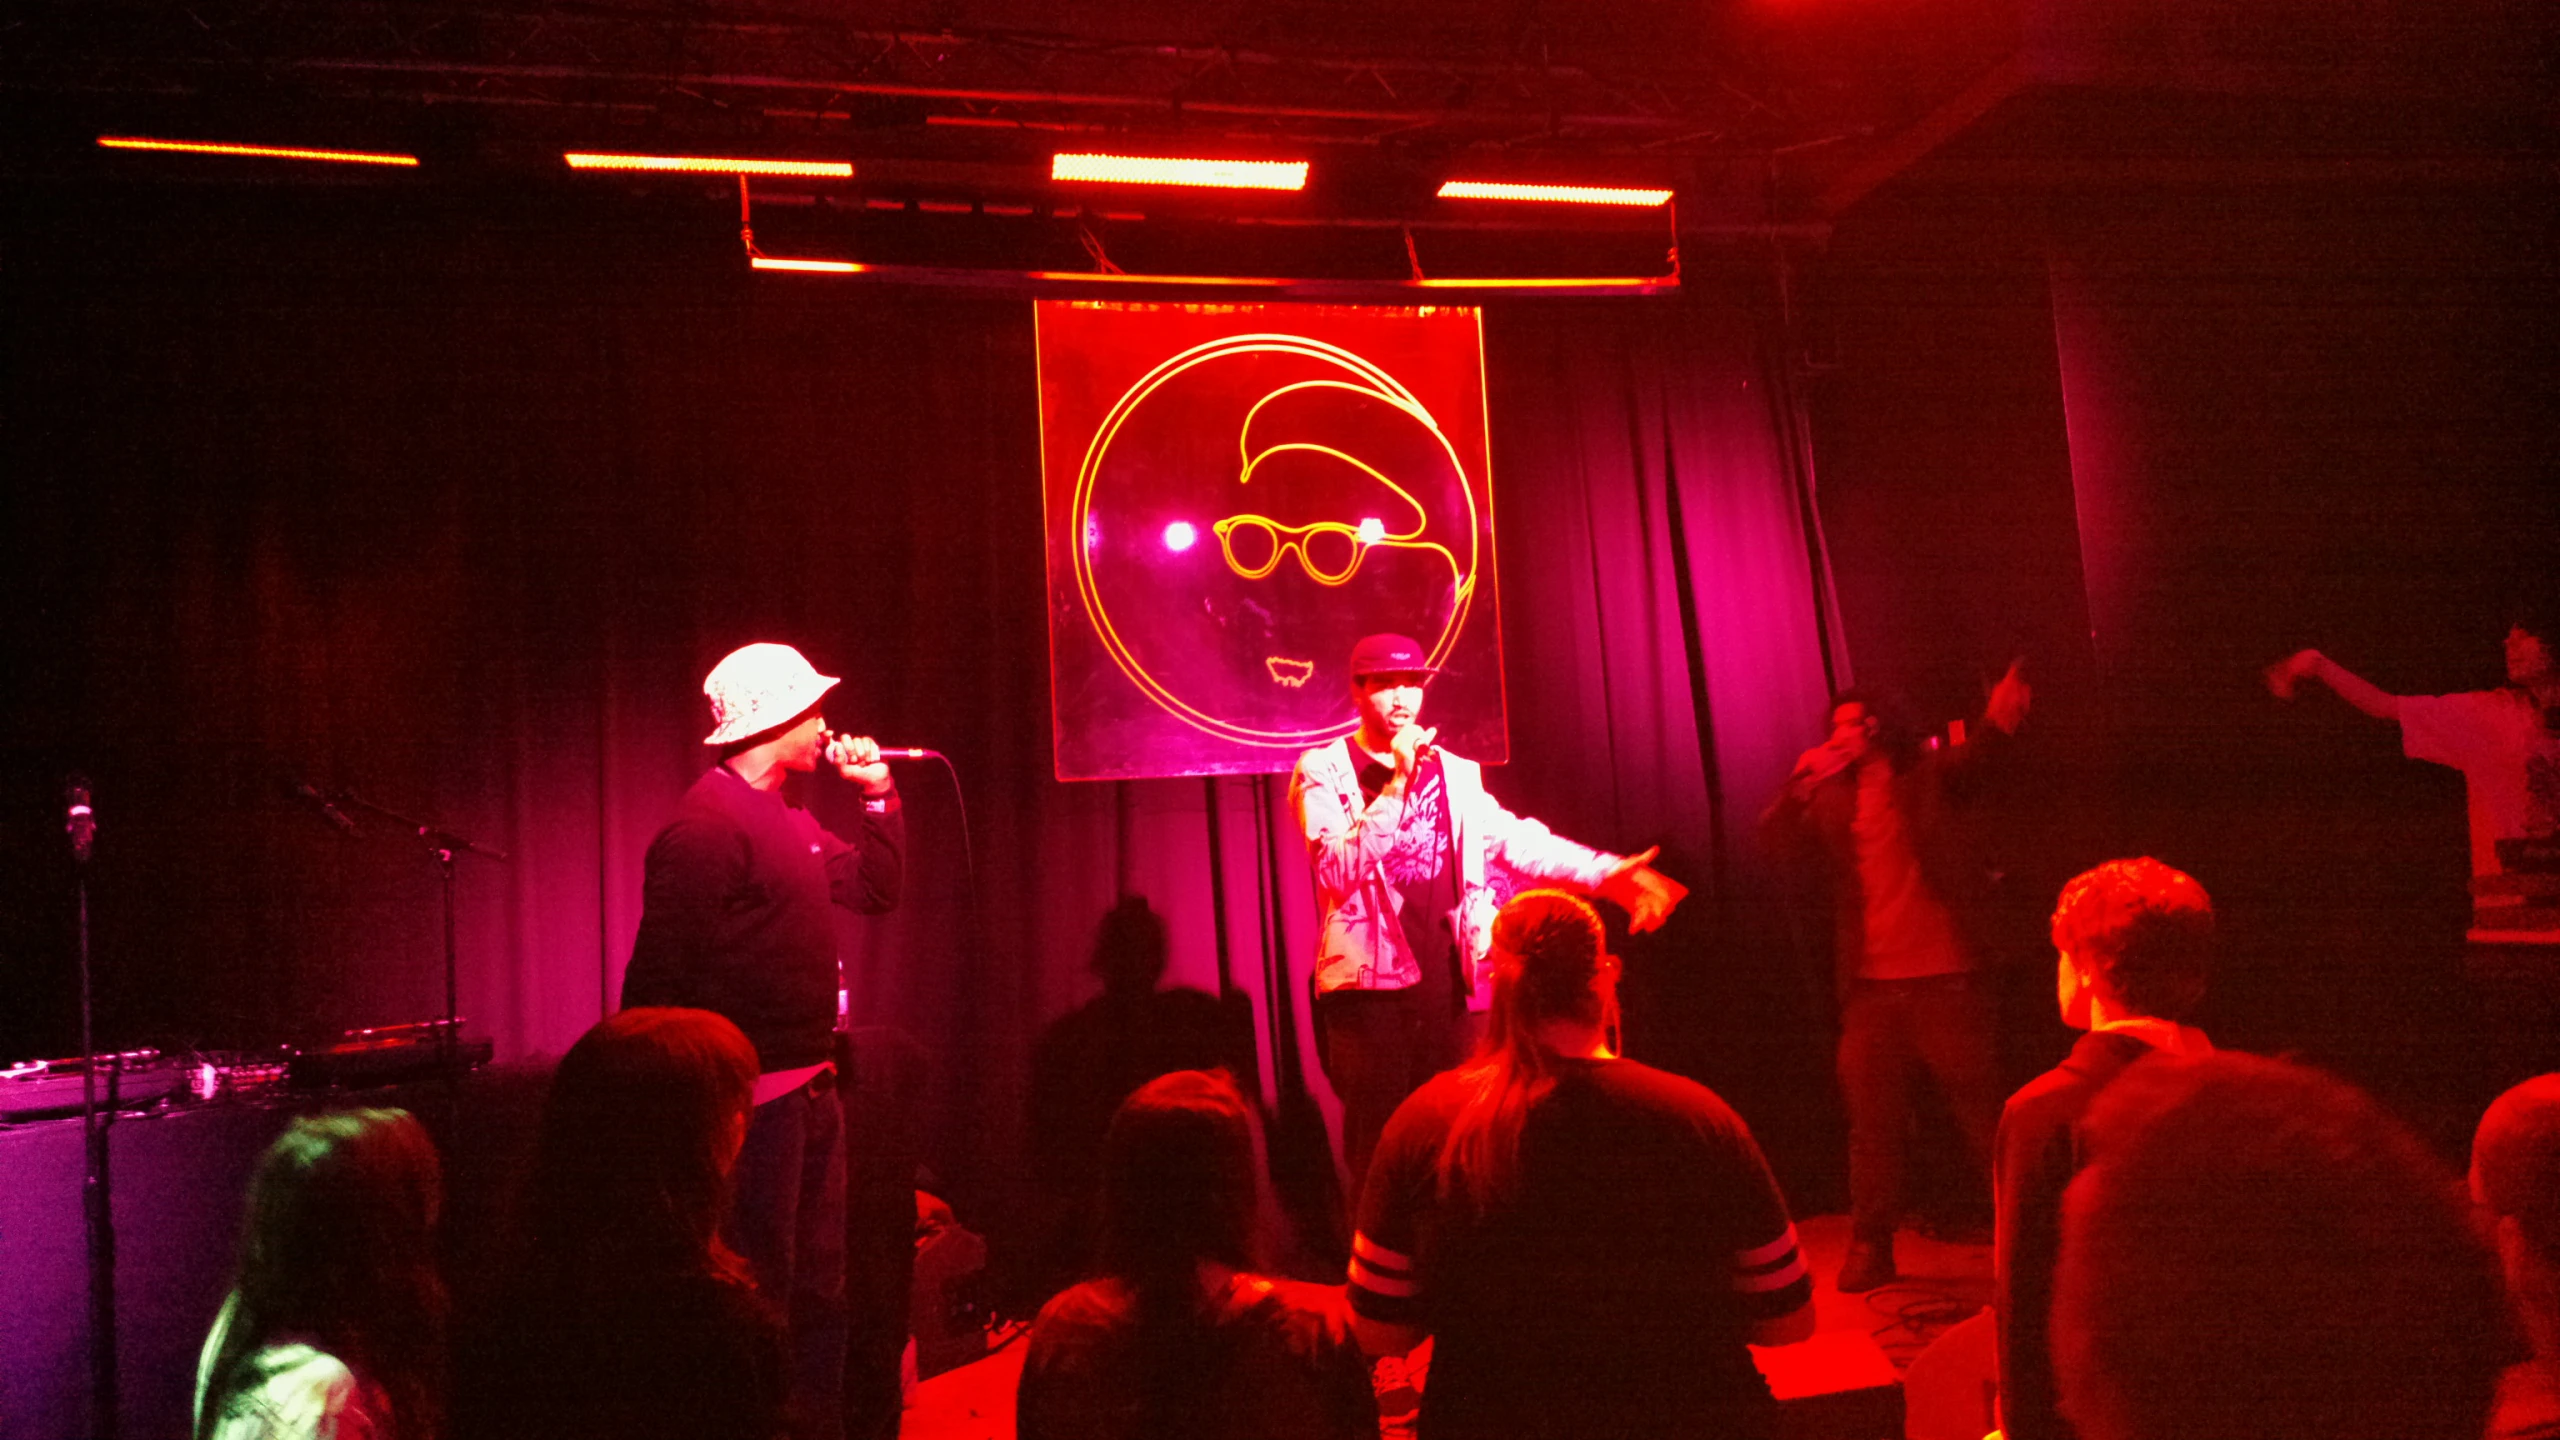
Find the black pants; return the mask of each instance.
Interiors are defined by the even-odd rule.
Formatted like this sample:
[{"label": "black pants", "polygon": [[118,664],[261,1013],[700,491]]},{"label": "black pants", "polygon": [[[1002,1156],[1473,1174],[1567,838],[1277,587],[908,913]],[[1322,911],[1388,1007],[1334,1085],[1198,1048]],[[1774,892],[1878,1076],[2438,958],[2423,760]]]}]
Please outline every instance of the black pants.
[{"label": "black pants", "polygon": [[2002,1100],[1994,1058],[1992,1006],[1981,980],[1968,972],[1910,980],[1853,980],[1844,1005],[1839,1053],[1840,1080],[1850,1119],[1850,1173],[1854,1230],[1859,1240],[1880,1241],[1894,1233],[1903,1205],[1916,1085],[1924,1072],[1936,1082],[1963,1136],[1969,1159],[1987,1195],[1990,1152]]},{"label": "black pants", "polygon": [[1454,988],[1444,980],[1400,990],[1339,990],[1316,997],[1315,1019],[1320,1063],[1342,1107],[1342,1135],[1354,1223],[1365,1176],[1385,1125],[1399,1104],[1433,1076],[1465,1060],[1470,1029]]},{"label": "black pants", "polygon": [[791,1397],[795,1440],[835,1440],[843,1431],[843,1391],[847,1337],[845,1302],[845,1160],[842,1108],[834,1074],[824,1073],[793,1091],[755,1108],[735,1172],[735,1196],[726,1229],[731,1245],[748,1261],[760,1293],[785,1324],[791,1348]]},{"label": "black pants", "polygon": [[923,1151],[919,1118],[929,1062],[924,1048],[903,1032],[876,1026],[856,1032],[847,1063],[849,1082],[844,1088],[847,1165],[846,1222],[848,1349],[845,1389],[845,1434],[849,1440],[896,1440],[903,1411],[903,1355],[909,1336],[917,1223],[917,1186]]}]

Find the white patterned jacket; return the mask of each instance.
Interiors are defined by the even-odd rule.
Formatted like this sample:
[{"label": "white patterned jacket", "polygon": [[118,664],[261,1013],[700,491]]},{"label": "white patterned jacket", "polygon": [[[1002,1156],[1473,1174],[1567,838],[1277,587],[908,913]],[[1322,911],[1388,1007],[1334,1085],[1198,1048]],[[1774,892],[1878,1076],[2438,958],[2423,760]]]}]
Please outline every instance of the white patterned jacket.
[{"label": "white patterned jacket", "polygon": [[[1384,795],[1365,803],[1347,740],[1304,751],[1291,778],[1290,799],[1306,840],[1320,921],[1315,980],[1319,994],[1341,989],[1394,990],[1416,985],[1422,977],[1399,917],[1404,899],[1383,868],[1403,816],[1403,800]],[[1513,814],[1484,790],[1479,764],[1442,749],[1435,752],[1442,766],[1459,877],[1459,903],[1453,926],[1464,956],[1471,1010],[1484,1010],[1490,1000],[1489,931],[1505,892],[1497,878],[1553,884],[1581,893],[1595,892],[1622,858],[1555,835],[1542,822]]]}]

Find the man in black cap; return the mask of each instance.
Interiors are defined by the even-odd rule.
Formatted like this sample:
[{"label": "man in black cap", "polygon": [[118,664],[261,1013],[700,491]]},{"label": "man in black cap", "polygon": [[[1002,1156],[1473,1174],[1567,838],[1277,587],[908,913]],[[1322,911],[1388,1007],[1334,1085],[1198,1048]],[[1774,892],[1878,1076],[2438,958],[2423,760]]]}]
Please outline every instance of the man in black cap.
[{"label": "man in black cap", "polygon": [[1490,930],[1501,901],[1490,874],[1601,896],[1625,908],[1637,933],[1657,928],[1687,891],[1650,867],[1658,847],[1630,857],[1602,853],[1555,835],[1538,821],[1514,815],[1484,790],[1479,765],[1433,746],[1436,731],[1418,725],[1427,683],[1436,670],[1425,647],[1407,636],[1379,633],[1357,642],[1348,669],[1359,729],[1345,740],[1311,749],[1299,757],[1290,796],[1308,845],[1321,921],[1315,978],[1318,1054],[1343,1110],[1343,1147],[1356,1197],[1384,1125],[1399,1103],[1430,1077],[1461,1062],[1490,997]]}]

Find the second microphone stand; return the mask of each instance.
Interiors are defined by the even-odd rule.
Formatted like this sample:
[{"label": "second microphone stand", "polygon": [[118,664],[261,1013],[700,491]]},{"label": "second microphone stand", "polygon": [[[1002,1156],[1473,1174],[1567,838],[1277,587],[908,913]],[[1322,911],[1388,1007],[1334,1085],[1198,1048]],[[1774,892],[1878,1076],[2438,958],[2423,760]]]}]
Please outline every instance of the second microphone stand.
[{"label": "second microphone stand", "polygon": [[502,864],[512,863],[507,853],[479,844],[462,835],[379,804],[347,790],[337,790],[328,797],[337,804],[361,810],[412,832],[438,865],[441,876],[445,1005],[439,1031],[439,1067],[443,1076],[451,1119],[459,1119],[459,1039],[456,869],[459,855],[467,853]]}]

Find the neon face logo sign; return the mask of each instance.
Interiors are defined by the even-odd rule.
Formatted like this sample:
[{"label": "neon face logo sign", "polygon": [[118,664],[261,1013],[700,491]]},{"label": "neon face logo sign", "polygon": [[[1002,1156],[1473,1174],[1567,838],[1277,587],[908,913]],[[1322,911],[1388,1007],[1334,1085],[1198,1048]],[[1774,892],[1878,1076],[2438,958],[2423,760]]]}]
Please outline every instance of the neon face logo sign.
[{"label": "neon face logo sign", "polygon": [[1047,303],[1040,307],[1044,448],[1049,490],[1053,711],[1062,779],[1287,769],[1299,749],[1346,734],[1355,722],[1339,666],[1359,635],[1391,629],[1419,637],[1450,675],[1435,698],[1434,722],[1466,732],[1474,753],[1498,760],[1503,749],[1498,640],[1490,615],[1492,540],[1478,328],[1473,310]]}]

